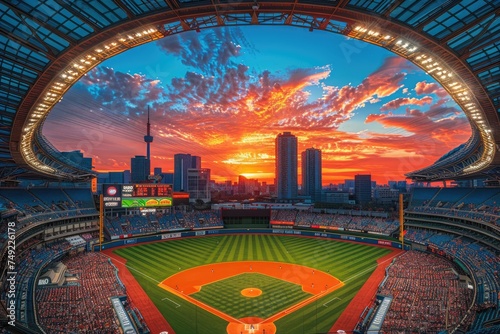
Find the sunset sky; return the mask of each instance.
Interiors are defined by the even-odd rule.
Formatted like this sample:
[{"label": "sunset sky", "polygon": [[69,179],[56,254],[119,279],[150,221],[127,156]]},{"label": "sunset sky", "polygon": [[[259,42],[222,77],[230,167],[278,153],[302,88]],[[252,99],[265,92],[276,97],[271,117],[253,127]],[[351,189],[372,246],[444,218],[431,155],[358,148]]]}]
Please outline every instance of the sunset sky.
[{"label": "sunset sky", "polygon": [[95,169],[101,171],[130,169],[130,158],[136,155],[146,155],[146,147],[142,137],[146,134],[147,109],[149,105],[153,139],[152,148],[152,167],[162,167],[164,172],[173,172],[173,157],[177,152],[201,156],[203,168],[210,168],[214,181],[237,180],[238,175],[274,183],[274,139],[280,132],[289,131],[298,137],[299,154],[307,148],[316,147],[323,152],[323,184],[341,183],[357,174],[370,174],[380,185],[392,180],[403,180],[405,173],[430,165],[444,154],[467,140],[471,135],[470,125],[462,112],[444,90],[429,76],[413,64],[383,49],[333,33],[281,26],[249,26],[222,28],[176,35],[132,49],[106,61],[95,68],[70,89],[46,120],[43,134],[61,151],[80,150],[88,157],[92,157]]}]

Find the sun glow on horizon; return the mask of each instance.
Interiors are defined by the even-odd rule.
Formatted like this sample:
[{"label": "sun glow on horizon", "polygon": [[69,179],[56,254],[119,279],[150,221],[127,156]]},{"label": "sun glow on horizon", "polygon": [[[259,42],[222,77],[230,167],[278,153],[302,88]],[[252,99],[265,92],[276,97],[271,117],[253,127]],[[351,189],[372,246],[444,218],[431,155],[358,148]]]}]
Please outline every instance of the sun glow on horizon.
[{"label": "sun glow on horizon", "polygon": [[[161,167],[165,173],[173,171],[173,154],[188,153],[202,157],[202,168],[210,168],[213,179],[219,182],[237,179],[238,175],[270,183],[274,182],[275,137],[282,132],[289,131],[298,137],[299,175],[300,171],[300,153],[310,146],[322,150],[323,184],[338,183],[359,173],[370,173],[373,180],[382,183],[392,180],[403,180],[405,173],[430,165],[446,153],[469,139],[471,131],[468,121],[452,99],[421,70],[409,62],[382,49],[367,44],[360,48],[359,43],[325,31],[310,32],[295,28],[292,34],[289,27],[226,27],[196,33],[188,32],[167,37],[156,42],[140,46],[143,56],[131,58],[131,53],[126,52],[108,60],[92,70],[70,89],[45,122],[43,134],[61,151],[80,150],[93,159],[94,169],[105,171],[130,169],[130,159],[136,155],[145,155],[146,112],[149,105],[151,110],[152,158],[151,168]],[[311,53],[311,59],[304,59],[302,55],[304,49]],[[357,52],[344,54],[346,44]],[[153,57],[159,63],[151,64]]]}]

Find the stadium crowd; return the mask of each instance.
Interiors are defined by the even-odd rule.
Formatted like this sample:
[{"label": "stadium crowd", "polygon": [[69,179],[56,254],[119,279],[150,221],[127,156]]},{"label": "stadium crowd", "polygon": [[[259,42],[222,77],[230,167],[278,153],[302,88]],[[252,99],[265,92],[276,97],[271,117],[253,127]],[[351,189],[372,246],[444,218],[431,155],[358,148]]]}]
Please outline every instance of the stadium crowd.
[{"label": "stadium crowd", "polygon": [[223,222],[218,211],[194,211],[190,212],[180,211],[174,211],[170,213],[158,213],[142,215],[136,214],[131,214],[108,217],[105,218],[105,229],[110,237],[124,235],[136,235],[169,231],[195,229],[223,227]]},{"label": "stadium crowd", "polygon": [[[16,304],[16,318],[28,327],[33,326],[32,307],[30,300],[27,296],[31,295],[35,279],[39,270],[50,263],[55,259],[71,249],[71,244],[67,241],[63,239],[47,243],[42,247],[33,247],[42,241],[38,238],[33,238],[20,245],[16,251],[16,282],[15,286]],[[7,300],[7,296],[9,285],[6,280],[8,277],[4,276],[3,286],[1,300]]]},{"label": "stadium crowd", "polygon": [[126,295],[125,289],[117,279],[114,268],[106,257],[98,253],[81,253],[77,255],[68,257],[61,261],[67,266],[67,273],[77,277],[77,282],[56,287],[37,287],[36,292],[37,314],[40,325],[47,333],[119,333],[118,321],[111,306],[110,297]]},{"label": "stadium crowd", "polygon": [[379,289],[380,294],[394,297],[383,322],[382,331],[386,333],[415,332],[422,333],[437,332],[456,327],[464,317],[473,300],[473,291],[467,288],[467,283],[459,281],[459,276],[455,270],[453,264],[445,259],[432,254],[416,251],[408,251],[396,259],[388,269],[387,278]]},{"label": "stadium crowd", "polygon": [[271,215],[271,225],[273,222],[284,222],[293,223],[294,226],[301,227],[316,228],[320,226],[334,227],[339,230],[362,231],[369,231],[373,233],[388,235],[396,230],[399,225],[398,221],[390,218],[366,216],[342,214],[335,213],[308,212],[296,210],[272,210]]},{"label": "stadium crowd", "polygon": [[481,245],[473,240],[463,236],[455,236],[425,229],[416,229],[410,228],[404,238],[410,241],[415,241],[420,244],[429,246],[441,251],[452,258],[457,259],[466,265],[474,276],[477,285],[478,291],[475,303],[475,318],[471,326],[471,330],[479,330],[485,322],[495,319],[500,317],[500,256],[490,249]]}]

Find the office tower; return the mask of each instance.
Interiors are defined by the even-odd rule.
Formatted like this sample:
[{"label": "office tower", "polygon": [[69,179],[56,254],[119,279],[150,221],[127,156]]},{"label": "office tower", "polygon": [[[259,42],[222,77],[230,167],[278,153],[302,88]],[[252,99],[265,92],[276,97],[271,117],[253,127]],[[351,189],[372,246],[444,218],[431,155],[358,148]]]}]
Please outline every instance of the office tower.
[{"label": "office tower", "polygon": [[129,170],[125,170],[123,171],[124,177],[124,183],[127,184],[131,183],[132,182],[131,179],[131,171]]},{"label": "office tower", "polygon": [[245,176],[241,175],[239,175],[238,178],[238,194],[245,194],[246,192],[247,179]]},{"label": "office tower", "polygon": [[197,156],[191,156],[191,168],[197,169],[201,169],[201,157]]},{"label": "office tower", "polygon": [[136,156],[133,158],[131,158],[131,182],[145,182],[148,180],[149,172],[148,174],[149,168],[149,161],[146,156]]},{"label": "office tower", "polygon": [[82,152],[78,150],[74,150],[76,151],[62,152],[61,151],[61,155],[68,159],[79,166],[90,170],[92,169],[92,158],[90,158],[84,157]]},{"label": "office tower", "polygon": [[106,182],[106,183],[119,184],[123,184],[125,179],[124,174],[124,173],[122,170],[121,172],[117,171],[116,172],[110,171],[108,174],[108,179]]},{"label": "office tower", "polygon": [[355,185],[355,195],[356,203],[359,204],[363,205],[368,204],[371,200],[371,186],[372,184],[371,179],[371,175],[367,175],[357,174],[359,175],[355,175],[355,181],[354,179]]},{"label": "office tower", "polygon": [[188,169],[201,169],[201,157],[197,156],[191,156],[191,154],[179,154],[174,154],[174,168],[173,191],[187,191],[187,181]]},{"label": "office tower", "polygon": [[298,192],[298,164],[297,137],[288,132],[283,132],[276,137],[275,144],[275,167],[276,187],[277,199],[293,199],[297,198]]},{"label": "office tower", "polygon": [[205,203],[210,202],[211,198],[210,190],[209,186],[210,182],[210,169],[204,168],[200,169],[190,168],[187,171],[187,188],[186,190],[189,194],[190,201],[195,202],[197,200],[201,200]]},{"label": "office tower", "polygon": [[322,159],[321,150],[312,148],[309,148],[301,153],[302,181],[302,195],[310,196],[312,200],[317,202],[321,200],[322,186]]},{"label": "office tower", "polygon": [[155,167],[153,172],[155,176],[156,175],[161,175],[162,173],[162,168],[160,167]]},{"label": "office tower", "polygon": [[150,154],[150,143],[153,142],[153,136],[151,136],[150,132],[150,128],[149,109],[149,105],[148,108],[148,112],[147,129],[147,133],[144,137],[144,141],[146,142],[146,159],[148,160],[148,164],[146,172],[148,177],[150,174],[151,157]]}]

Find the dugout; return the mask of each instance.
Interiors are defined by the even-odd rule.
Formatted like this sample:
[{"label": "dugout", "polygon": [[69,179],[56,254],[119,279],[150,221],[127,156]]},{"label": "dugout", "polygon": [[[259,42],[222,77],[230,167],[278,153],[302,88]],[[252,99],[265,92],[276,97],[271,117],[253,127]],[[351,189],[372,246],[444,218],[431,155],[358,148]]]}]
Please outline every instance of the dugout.
[{"label": "dugout", "polygon": [[270,223],[271,209],[221,209],[221,216],[223,221],[226,228],[268,228]]}]

